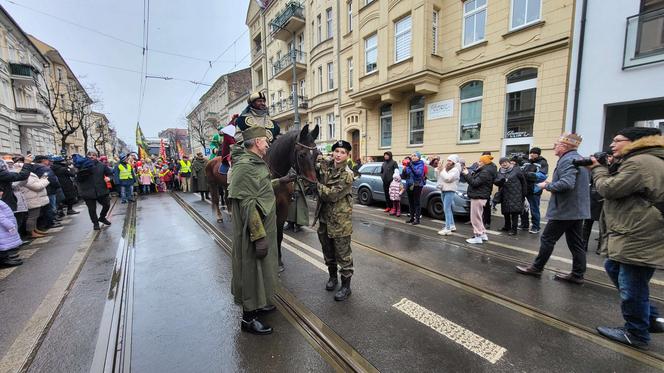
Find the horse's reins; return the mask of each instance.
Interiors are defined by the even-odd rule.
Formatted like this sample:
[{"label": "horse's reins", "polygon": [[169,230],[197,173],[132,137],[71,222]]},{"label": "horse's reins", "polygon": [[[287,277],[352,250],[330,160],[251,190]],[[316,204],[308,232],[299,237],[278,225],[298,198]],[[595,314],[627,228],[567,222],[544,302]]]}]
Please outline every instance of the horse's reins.
[{"label": "horse's reins", "polygon": [[[299,179],[303,179],[310,182],[313,182],[302,175],[300,175],[300,170],[301,170],[299,158],[296,155],[295,159],[296,158],[294,162],[291,162],[291,167],[294,168],[297,173],[297,178]],[[295,145],[297,147],[301,147],[307,149],[311,151],[317,150],[318,149],[314,146],[308,146],[304,144],[303,144],[298,140]],[[273,171],[272,167],[268,164],[268,168],[269,168],[271,173],[276,177],[282,177],[286,175],[280,175]]]}]

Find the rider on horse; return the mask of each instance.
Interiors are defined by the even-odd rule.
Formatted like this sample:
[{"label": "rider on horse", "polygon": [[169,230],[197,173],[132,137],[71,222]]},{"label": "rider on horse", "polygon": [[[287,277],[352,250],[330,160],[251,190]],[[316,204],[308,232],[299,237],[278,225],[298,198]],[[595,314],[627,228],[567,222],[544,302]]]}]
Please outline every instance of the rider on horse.
[{"label": "rider on horse", "polygon": [[269,142],[272,143],[280,133],[280,128],[277,122],[273,121],[270,117],[266,103],[266,95],[262,92],[253,92],[248,99],[248,105],[239,116],[236,121],[237,130],[235,135],[235,139],[239,144],[243,141],[242,136],[242,132],[248,128],[258,125],[264,127],[266,130],[266,134]]}]

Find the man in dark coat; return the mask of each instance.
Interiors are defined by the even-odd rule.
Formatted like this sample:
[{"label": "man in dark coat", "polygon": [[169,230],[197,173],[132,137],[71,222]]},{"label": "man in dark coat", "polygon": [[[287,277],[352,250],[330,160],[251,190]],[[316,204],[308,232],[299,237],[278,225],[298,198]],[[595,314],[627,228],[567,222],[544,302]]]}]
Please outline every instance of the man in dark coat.
[{"label": "man in dark coat", "polygon": [[28,179],[32,169],[32,165],[29,163],[32,161],[31,156],[25,156],[25,163],[20,172],[16,173],[9,170],[7,165],[4,160],[0,159],[0,192],[3,192],[2,197],[2,201],[6,203],[14,212],[17,208],[17,200],[13,192],[12,183],[16,181],[22,181]]},{"label": "man in dark coat", "polygon": [[566,133],[561,136],[554,146],[554,152],[559,159],[553,174],[551,182],[545,181],[537,185],[551,192],[551,196],[546,215],[548,222],[541,236],[539,253],[532,265],[515,267],[518,273],[539,277],[553,252],[556,242],[565,234],[568,247],[572,255],[572,272],[568,274],[556,274],[555,279],[578,284],[583,284],[586,267],[586,253],[583,247],[582,228],[584,219],[590,219],[590,203],[589,196],[590,174],[586,168],[579,168],[573,164],[573,160],[582,158],[576,151],[583,138],[573,133]]},{"label": "man in dark coat", "polygon": [[389,187],[391,182],[392,182],[394,171],[398,170],[398,166],[397,162],[393,160],[392,152],[386,151],[384,154],[384,160],[381,166],[381,179],[383,184],[383,188],[385,199],[387,206],[384,212],[389,212],[391,208],[389,202]]},{"label": "man in dark coat", "polygon": [[501,167],[498,171],[498,175],[494,184],[499,186],[500,203],[501,207],[501,212],[504,217],[505,224],[501,231],[507,232],[512,236],[517,234],[518,220],[519,216],[525,208],[524,203],[527,187],[525,178],[520,168],[508,159],[508,158],[502,157],[499,162]]},{"label": "man in dark coat", "polygon": [[68,166],[63,156],[56,156],[52,158],[52,164],[51,168],[57,177],[63,192],[64,196],[63,204],[67,206],[67,215],[74,215],[80,213],[73,209],[73,205],[75,204],[78,197],[78,193],[73,181],[75,175]]},{"label": "man in dark coat", "polygon": [[193,182],[192,181],[192,186],[193,192],[197,192],[200,193],[201,199],[203,202],[207,197],[209,200],[209,196],[207,178],[205,172],[205,168],[208,161],[200,151],[196,155],[192,163],[191,169]]},{"label": "man in dark coat", "polygon": [[[97,160],[97,153],[92,151],[87,153],[87,162],[81,163],[77,177],[80,189],[80,195],[85,201],[94,230],[100,230],[99,222],[110,226],[111,222],[107,220],[106,216],[110,208],[109,190],[106,185],[105,176],[112,177],[114,172],[108,167]],[[97,215],[96,206],[98,202],[103,207],[98,217]]]},{"label": "man in dark coat", "polygon": [[49,157],[43,155],[37,155],[34,160],[33,171],[39,178],[46,174],[49,182],[49,184],[46,189],[49,200],[49,205],[43,206],[38,221],[38,229],[41,231],[45,231],[51,228],[58,227],[62,225],[58,220],[61,220],[56,217],[57,209],[57,194],[61,191],[61,187],[57,177],[51,168],[51,162]]},{"label": "man in dark coat", "polygon": [[[529,211],[525,210],[521,217],[522,221],[521,230],[527,230],[534,235],[540,232],[540,203],[542,190],[535,191],[535,186],[538,182],[538,177],[537,173],[541,173],[545,177],[548,173],[548,163],[546,159],[541,156],[541,149],[537,147],[533,147],[529,152],[529,158],[521,167],[526,177],[527,184],[527,193],[526,197],[529,204]],[[528,223],[529,213],[530,211],[532,225],[529,230]]]}]

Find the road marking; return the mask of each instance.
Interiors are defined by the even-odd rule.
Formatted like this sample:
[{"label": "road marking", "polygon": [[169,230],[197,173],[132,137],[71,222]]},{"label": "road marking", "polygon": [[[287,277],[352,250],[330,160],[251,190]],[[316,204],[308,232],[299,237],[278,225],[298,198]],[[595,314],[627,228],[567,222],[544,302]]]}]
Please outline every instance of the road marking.
[{"label": "road marking", "polygon": [[419,322],[429,327],[447,338],[488,361],[493,364],[500,360],[507,350],[504,348],[441,316],[405,298],[392,306]]},{"label": "road marking", "polygon": [[[305,243],[290,236],[286,235],[283,237],[292,243],[307,251],[315,256],[322,258],[324,257],[322,251],[316,249]],[[283,240],[282,243],[283,245]]]},{"label": "road marking", "polygon": [[62,226],[54,228],[47,229],[49,233],[54,232],[59,232],[63,230],[65,228]]},{"label": "road marking", "polygon": [[296,255],[313,265],[324,272],[327,273],[328,271],[327,267],[323,265],[320,261],[304,253],[287,243],[283,242],[282,243],[282,247],[287,249]]},{"label": "road marking", "polygon": [[52,321],[78,275],[92,246],[93,241],[97,236],[98,231],[91,231],[79,246],[62,273],[55,282],[22,331],[17,337],[0,361],[0,372],[11,372],[26,371],[29,362],[36,352],[36,350],[41,343],[41,338],[47,331]]},{"label": "road marking", "polygon": [[[35,248],[33,249],[27,249],[19,250],[18,252],[20,260],[21,259],[27,259],[31,257],[39,248]],[[6,278],[14,271],[19,267],[9,267],[11,268],[0,269],[0,280],[2,280]]]},{"label": "road marking", "polygon": [[68,224],[73,220],[70,218],[65,219],[61,220],[61,223],[64,224]]},{"label": "road marking", "polygon": [[52,241],[53,236],[45,236],[47,237],[43,237],[36,239],[29,244],[31,245],[35,245],[48,243],[51,239]]}]

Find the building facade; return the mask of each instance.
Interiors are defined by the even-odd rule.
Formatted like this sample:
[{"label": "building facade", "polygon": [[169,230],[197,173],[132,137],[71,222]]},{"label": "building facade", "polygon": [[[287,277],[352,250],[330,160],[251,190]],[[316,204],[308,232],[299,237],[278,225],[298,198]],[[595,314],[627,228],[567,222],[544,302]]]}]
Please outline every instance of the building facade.
[{"label": "building facade", "polygon": [[111,127],[108,119],[105,114],[93,111],[85,117],[86,124],[88,128],[88,150],[94,150],[100,155],[105,155],[111,157],[114,155],[114,149],[117,143],[116,134],[115,130]]},{"label": "building facade", "polygon": [[28,36],[1,6],[0,9],[0,153],[13,154],[25,154],[29,152],[36,154],[52,154],[56,152],[56,147],[52,124],[47,109],[39,98],[40,94],[44,94],[44,88],[36,84],[37,79],[45,73],[48,62],[45,57],[30,40]]},{"label": "building facade", "polygon": [[197,105],[187,116],[188,129],[191,136],[187,143],[194,154],[200,152],[204,153],[217,129],[221,125],[225,125],[230,121],[233,114],[239,114],[246,106],[246,100],[252,89],[251,72],[250,67],[221,76],[206,93],[202,95]]},{"label": "building facade", "polygon": [[658,83],[664,76],[664,0],[630,0],[611,2],[604,2],[596,0],[577,1],[576,8],[573,56],[571,65],[569,97],[566,123],[569,130],[575,130],[585,138],[580,151],[588,154],[607,149],[616,131],[624,127],[635,126],[657,127],[664,130],[664,85]]},{"label": "building facade", "polygon": [[[267,72],[281,50],[281,57],[293,45],[305,51],[297,80],[303,83],[298,89],[307,96],[306,122],[321,125],[321,149],[335,139],[341,138],[353,143],[353,158],[381,158],[386,150],[401,158],[418,150],[426,155],[458,153],[471,162],[483,151],[491,151],[497,155],[524,153],[532,146],[540,146],[548,157],[554,141],[565,128],[564,121],[574,0],[372,0],[325,1],[309,0],[304,2],[272,1],[262,10],[254,1],[250,4],[247,16],[253,50],[251,66],[254,88],[266,90],[270,107],[279,100],[279,91],[290,92],[292,73],[275,74],[271,79]],[[295,6],[302,11],[287,11]],[[289,43],[285,30],[292,36]]]},{"label": "building facade", "polygon": [[191,143],[190,134],[188,129],[178,128],[168,128],[158,133],[158,137],[164,140],[167,156],[175,158],[179,157],[177,144],[179,143],[184,153],[188,155],[195,154],[200,150],[192,149],[190,145]]}]

